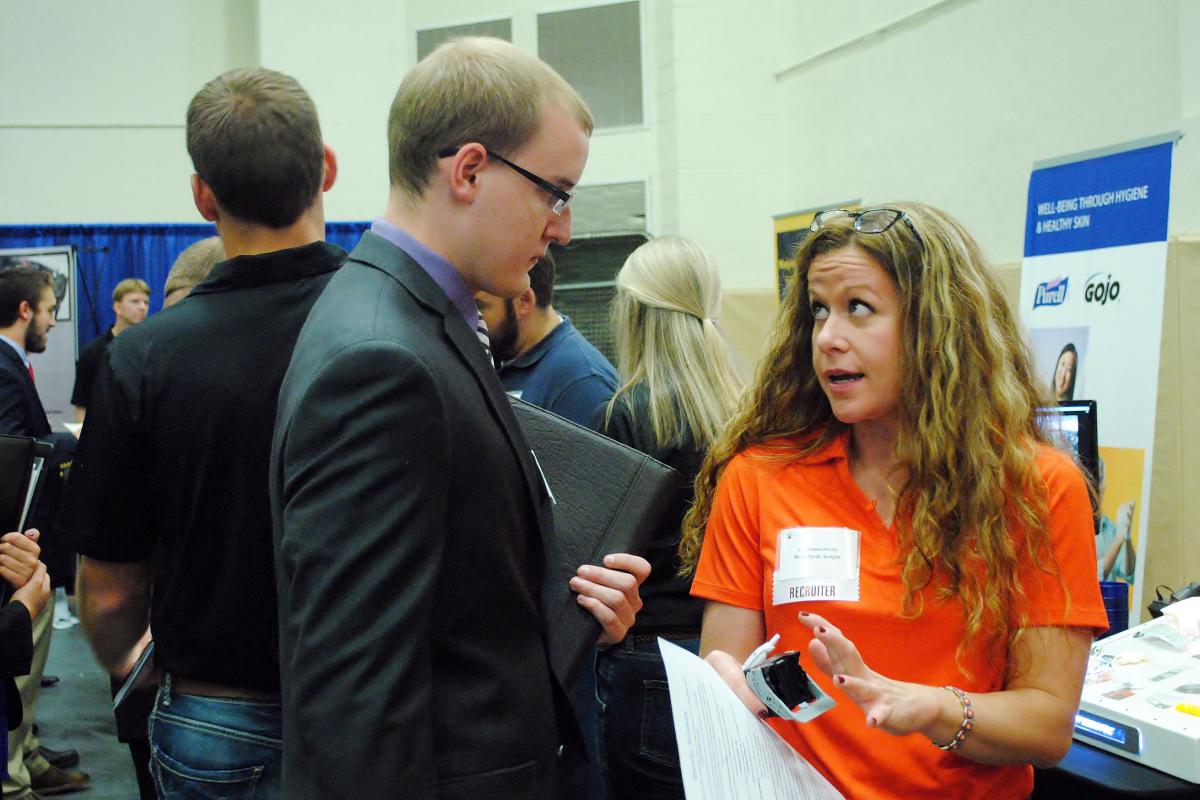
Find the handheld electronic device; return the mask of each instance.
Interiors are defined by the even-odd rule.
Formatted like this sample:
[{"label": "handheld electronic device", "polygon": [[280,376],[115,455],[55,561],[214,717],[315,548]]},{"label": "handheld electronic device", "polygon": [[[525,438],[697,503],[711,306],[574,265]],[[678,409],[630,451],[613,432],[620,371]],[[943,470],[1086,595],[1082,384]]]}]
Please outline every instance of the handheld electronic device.
[{"label": "handheld electronic device", "polygon": [[768,656],[780,638],[778,634],[755,650],[742,666],[743,672],[752,691],[767,707],[769,715],[800,722],[807,722],[834,707],[835,703],[807,674],[799,662],[800,655],[798,651],[789,651],[772,658]]}]

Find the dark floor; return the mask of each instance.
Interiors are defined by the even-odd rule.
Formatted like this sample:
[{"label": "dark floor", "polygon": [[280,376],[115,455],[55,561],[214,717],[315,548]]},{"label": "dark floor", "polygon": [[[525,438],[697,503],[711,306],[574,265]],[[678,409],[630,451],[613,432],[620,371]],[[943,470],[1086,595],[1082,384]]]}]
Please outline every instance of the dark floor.
[{"label": "dark floor", "polygon": [[117,741],[107,675],[94,659],[80,628],[77,624],[71,628],[53,631],[46,672],[62,678],[58,686],[42,689],[36,715],[43,744],[54,749],[75,748],[81,755],[80,768],[92,776],[90,789],[66,796],[89,800],[136,800],[138,793],[128,748]]}]

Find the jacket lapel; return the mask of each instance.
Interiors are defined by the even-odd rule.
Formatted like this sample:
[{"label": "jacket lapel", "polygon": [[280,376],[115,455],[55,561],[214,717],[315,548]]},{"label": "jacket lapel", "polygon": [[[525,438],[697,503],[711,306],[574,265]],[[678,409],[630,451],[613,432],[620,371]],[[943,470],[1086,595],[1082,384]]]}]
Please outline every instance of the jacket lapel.
[{"label": "jacket lapel", "polygon": [[551,537],[547,528],[548,516],[544,511],[545,500],[540,473],[533,461],[532,452],[513,414],[507,397],[493,366],[486,356],[479,340],[443,291],[421,267],[399,248],[368,230],[349,257],[382,270],[398,281],[422,306],[441,317],[444,333],[449,344],[471,371],[480,386],[493,416],[499,423],[516,455],[524,477],[527,491],[538,521],[540,536],[547,559],[545,567],[548,572],[556,562],[549,560],[550,552],[546,549]]},{"label": "jacket lapel", "polygon": [[[535,463],[532,451],[514,415],[508,398],[492,364],[485,354],[476,335],[434,280],[406,252],[368,230],[348,258],[383,271],[399,282],[429,312],[441,317],[444,334],[450,346],[471,371],[480,386],[494,419],[498,421],[516,456],[525,480],[527,494],[532,506],[542,548],[542,583],[539,594],[544,635],[550,641],[545,625],[549,617],[546,606],[547,583],[561,579],[551,508],[540,469]],[[565,699],[566,686],[570,685],[569,676],[559,674],[552,659],[547,659]]]},{"label": "jacket lapel", "polygon": [[26,404],[28,408],[28,423],[33,436],[43,436],[50,432],[50,425],[35,384],[29,374],[28,369],[14,349],[5,342],[0,342],[0,352],[14,371],[18,374],[26,394]]}]

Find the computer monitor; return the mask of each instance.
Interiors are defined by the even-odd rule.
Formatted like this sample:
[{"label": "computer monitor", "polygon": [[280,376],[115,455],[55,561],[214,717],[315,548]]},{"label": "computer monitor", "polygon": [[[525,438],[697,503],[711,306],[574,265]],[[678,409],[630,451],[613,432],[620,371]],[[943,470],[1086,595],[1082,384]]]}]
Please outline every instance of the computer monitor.
[{"label": "computer monitor", "polygon": [[1039,408],[1038,413],[1043,428],[1056,444],[1074,457],[1091,483],[1098,489],[1099,469],[1097,406],[1095,401],[1088,400],[1062,401],[1056,406]]},{"label": "computer monitor", "polygon": [[1091,400],[1062,401],[1056,406],[1038,409],[1044,429],[1057,444],[1075,457],[1090,479],[1096,482],[1099,472],[1097,409],[1096,402]]}]

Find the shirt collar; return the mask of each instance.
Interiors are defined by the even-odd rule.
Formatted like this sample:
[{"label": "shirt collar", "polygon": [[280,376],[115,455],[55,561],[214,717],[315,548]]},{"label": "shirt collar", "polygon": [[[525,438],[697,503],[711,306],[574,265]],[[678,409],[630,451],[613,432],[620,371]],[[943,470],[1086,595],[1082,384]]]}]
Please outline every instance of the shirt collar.
[{"label": "shirt collar", "polygon": [[799,460],[801,464],[812,465],[847,460],[849,452],[849,441],[850,431],[848,427],[838,433],[832,441],[823,448]]},{"label": "shirt collar", "polygon": [[238,256],[219,263],[213,267],[207,278],[193,289],[193,293],[198,294],[264,286],[293,280],[332,271],[338,268],[346,257],[346,253],[338,246],[321,241],[316,241],[299,247],[258,254]]},{"label": "shirt collar", "polygon": [[456,267],[448,261],[431,250],[405,231],[382,218],[376,218],[371,224],[371,232],[385,239],[401,249],[421,267],[437,284],[447,296],[472,330],[476,330],[479,314],[474,299],[474,294]]},{"label": "shirt collar", "polygon": [[569,335],[574,328],[568,316],[560,314],[561,320],[553,329],[529,350],[503,365],[505,367],[527,368],[539,361],[559,340]]},{"label": "shirt collar", "polygon": [[15,350],[25,366],[28,367],[30,363],[29,358],[24,348],[11,338],[0,334],[0,339]]}]

